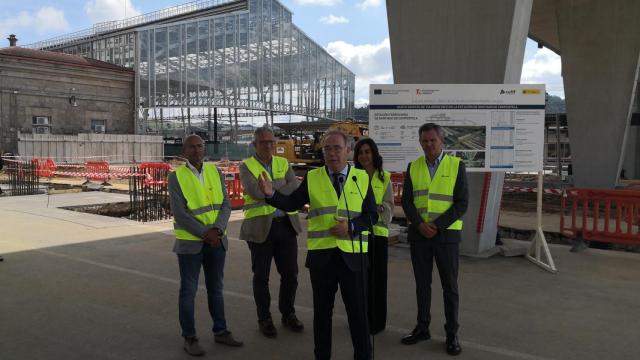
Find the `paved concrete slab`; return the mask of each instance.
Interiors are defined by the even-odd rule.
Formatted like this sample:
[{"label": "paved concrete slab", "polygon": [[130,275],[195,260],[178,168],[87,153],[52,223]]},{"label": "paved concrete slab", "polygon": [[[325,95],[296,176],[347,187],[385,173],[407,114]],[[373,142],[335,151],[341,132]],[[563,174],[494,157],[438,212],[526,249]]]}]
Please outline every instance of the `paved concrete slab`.
[{"label": "paved concrete slab", "polygon": [[[59,195],[46,206],[46,196],[0,198],[0,253],[6,258],[0,265],[0,359],[188,359],[182,351],[177,318],[178,273],[169,221],[148,224],[52,209],[50,205],[89,203],[100,200],[121,201],[117,194],[80,193]],[[636,337],[640,313],[640,254],[605,251],[590,249],[579,254],[569,253],[569,247],[550,245],[559,272],[555,275],[549,274],[522,258],[461,259],[460,276],[461,301],[460,316],[463,357],[473,359],[636,359],[640,351]],[[240,350],[214,344],[209,331],[211,324],[202,287],[197,299],[197,327],[208,356],[232,359],[311,359],[313,346],[311,289],[308,272],[303,266],[305,253],[304,238],[299,239],[300,284],[296,303],[299,315],[307,328],[303,334],[294,334],[276,324],[280,334],[276,340],[263,338],[258,332],[252,295],[249,251],[245,243],[237,239],[242,214],[234,211],[229,230],[231,238],[225,273],[225,305],[229,328],[246,342]],[[415,325],[415,290],[408,248],[394,245],[390,250],[389,271],[389,309],[387,330],[375,337],[377,359],[446,359],[443,349],[443,308],[438,281],[435,273],[432,329],[435,339],[412,346],[401,345],[398,340]],[[337,298],[334,319],[334,359],[350,359],[352,354],[344,308]],[[274,266],[271,279],[273,303],[277,303],[277,273]],[[277,317],[277,307],[272,305],[272,313]]]}]

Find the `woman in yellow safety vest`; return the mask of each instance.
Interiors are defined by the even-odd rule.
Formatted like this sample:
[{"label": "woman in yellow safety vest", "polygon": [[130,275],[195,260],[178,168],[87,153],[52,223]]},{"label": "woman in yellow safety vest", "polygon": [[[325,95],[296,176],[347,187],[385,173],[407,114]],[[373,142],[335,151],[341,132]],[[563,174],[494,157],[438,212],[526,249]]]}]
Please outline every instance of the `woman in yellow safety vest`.
[{"label": "woman in yellow safety vest", "polygon": [[389,225],[392,219],[394,206],[392,189],[390,179],[390,172],[382,170],[383,160],[379,153],[376,143],[371,138],[363,138],[356,143],[354,151],[355,168],[364,169],[368,174],[375,197],[378,214],[378,223],[372,224],[375,237],[373,243],[369,243],[369,258],[370,262],[369,275],[368,314],[371,334],[375,334],[385,329],[387,306],[387,272]]}]

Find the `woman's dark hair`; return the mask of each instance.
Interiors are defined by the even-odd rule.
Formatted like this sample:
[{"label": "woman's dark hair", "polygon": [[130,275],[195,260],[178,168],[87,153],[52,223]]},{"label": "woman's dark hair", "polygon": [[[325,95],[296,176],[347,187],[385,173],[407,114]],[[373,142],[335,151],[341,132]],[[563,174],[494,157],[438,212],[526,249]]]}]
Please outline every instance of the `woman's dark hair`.
[{"label": "woman's dark hair", "polygon": [[369,145],[370,149],[371,149],[374,168],[378,171],[378,175],[381,181],[385,180],[384,179],[383,168],[383,158],[380,156],[378,148],[375,142],[370,138],[362,138],[355,144],[354,153],[354,161],[355,167],[359,169],[363,169],[362,165],[358,159],[358,154],[363,145]]}]

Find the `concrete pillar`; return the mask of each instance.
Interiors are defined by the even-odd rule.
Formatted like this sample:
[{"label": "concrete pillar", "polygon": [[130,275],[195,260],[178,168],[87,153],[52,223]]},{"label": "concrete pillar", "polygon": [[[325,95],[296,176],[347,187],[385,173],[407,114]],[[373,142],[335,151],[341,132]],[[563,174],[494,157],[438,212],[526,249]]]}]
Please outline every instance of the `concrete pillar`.
[{"label": "concrete pillar", "polygon": [[[387,5],[394,83],[519,83],[533,0],[487,0],[479,1],[457,0],[435,0],[407,1],[387,0]],[[488,183],[489,189],[484,221],[481,225],[482,231],[477,231],[481,197],[484,186],[484,173],[468,174],[470,197],[470,207],[464,219],[463,241],[460,252],[471,255],[478,255],[494,249],[497,230],[497,222],[504,180],[504,173],[493,173]]]},{"label": "concrete pillar", "polygon": [[[638,66],[640,59],[640,1],[634,0],[603,1],[597,0],[559,0],[556,4],[564,86],[565,91],[574,179],[575,185],[581,187],[613,188],[617,184],[624,159],[623,155],[627,145],[634,94],[638,79]],[[628,156],[639,156],[633,150]],[[626,159],[631,163],[637,163],[631,159]]]}]

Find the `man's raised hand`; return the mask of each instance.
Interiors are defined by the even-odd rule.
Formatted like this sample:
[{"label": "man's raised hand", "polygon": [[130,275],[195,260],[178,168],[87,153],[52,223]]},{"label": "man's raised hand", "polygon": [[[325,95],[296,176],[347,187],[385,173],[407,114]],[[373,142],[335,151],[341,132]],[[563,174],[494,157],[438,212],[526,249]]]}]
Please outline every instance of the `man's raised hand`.
[{"label": "man's raised hand", "polygon": [[263,171],[258,180],[259,186],[260,189],[265,196],[271,196],[273,192],[273,187],[271,182],[268,178],[268,177],[267,173]]}]

